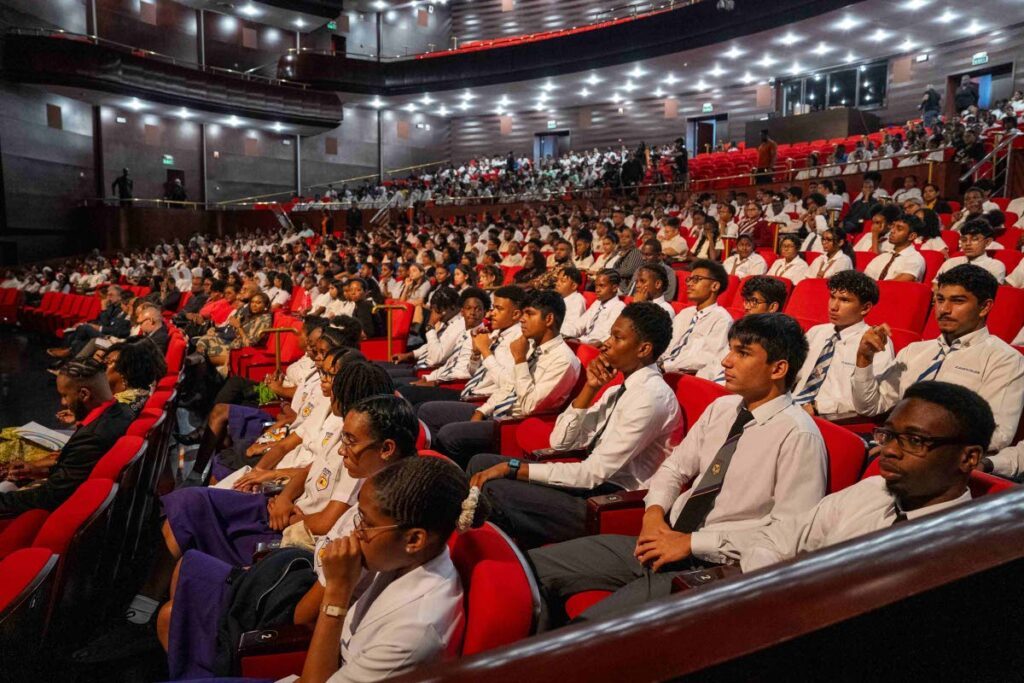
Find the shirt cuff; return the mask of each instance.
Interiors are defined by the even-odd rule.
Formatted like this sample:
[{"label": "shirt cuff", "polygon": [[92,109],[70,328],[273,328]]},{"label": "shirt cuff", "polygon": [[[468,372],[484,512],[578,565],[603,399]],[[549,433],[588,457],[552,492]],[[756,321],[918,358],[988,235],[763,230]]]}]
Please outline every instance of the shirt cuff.
[{"label": "shirt cuff", "polygon": [[712,531],[696,531],[691,534],[691,554],[695,557],[706,560],[713,556],[718,556],[720,553],[720,534]]},{"label": "shirt cuff", "polygon": [[543,483],[548,483],[550,478],[550,467],[543,463],[529,463],[528,481],[532,482]]}]

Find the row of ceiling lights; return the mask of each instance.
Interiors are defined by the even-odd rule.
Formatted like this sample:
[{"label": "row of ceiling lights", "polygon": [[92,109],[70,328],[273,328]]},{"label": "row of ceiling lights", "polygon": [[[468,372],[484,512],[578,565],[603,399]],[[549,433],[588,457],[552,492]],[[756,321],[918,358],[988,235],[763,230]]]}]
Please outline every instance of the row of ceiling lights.
[{"label": "row of ceiling lights", "polygon": [[[243,120],[235,115],[232,115],[215,123],[226,125],[235,128],[246,126],[252,128],[255,124]],[[124,104],[124,107],[133,111],[138,112],[144,111],[150,109],[150,104],[142,101],[137,98],[133,98]],[[183,120],[191,119],[196,114],[184,107],[180,107],[168,113]],[[286,131],[289,127],[279,122],[275,122],[269,125],[270,130],[277,132],[281,132]]]}]

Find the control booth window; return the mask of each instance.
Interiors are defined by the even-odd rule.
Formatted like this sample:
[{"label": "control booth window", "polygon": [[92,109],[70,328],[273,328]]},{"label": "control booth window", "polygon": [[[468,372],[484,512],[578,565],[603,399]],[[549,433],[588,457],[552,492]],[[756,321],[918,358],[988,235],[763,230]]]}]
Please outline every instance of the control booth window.
[{"label": "control booth window", "polygon": [[793,78],[782,81],[783,115],[791,115],[838,107],[858,107],[862,109],[878,108],[884,106],[888,76],[888,62],[882,61],[853,67],[846,67]]}]

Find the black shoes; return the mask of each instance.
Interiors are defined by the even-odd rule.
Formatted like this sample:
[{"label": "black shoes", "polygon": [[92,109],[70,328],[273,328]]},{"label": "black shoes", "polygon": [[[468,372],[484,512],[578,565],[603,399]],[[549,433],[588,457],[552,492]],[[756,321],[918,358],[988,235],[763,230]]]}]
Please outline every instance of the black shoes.
[{"label": "black shoes", "polygon": [[155,650],[162,650],[156,635],[155,618],[146,624],[139,624],[123,621],[72,654],[72,660],[78,663],[91,664],[110,662],[131,658]]},{"label": "black shoes", "polygon": [[183,434],[175,432],[173,435],[175,439],[180,445],[189,446],[197,445],[201,442],[203,434],[203,429],[198,428],[186,434]]}]

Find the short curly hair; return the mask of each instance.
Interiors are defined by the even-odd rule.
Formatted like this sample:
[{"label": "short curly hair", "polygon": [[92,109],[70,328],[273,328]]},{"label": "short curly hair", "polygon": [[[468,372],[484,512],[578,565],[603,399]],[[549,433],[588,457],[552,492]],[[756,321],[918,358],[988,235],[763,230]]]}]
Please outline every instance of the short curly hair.
[{"label": "short curly hair", "polygon": [[620,316],[630,321],[640,340],[652,343],[652,361],[662,355],[667,348],[672,338],[672,318],[661,306],[648,302],[633,302],[624,307]]}]

